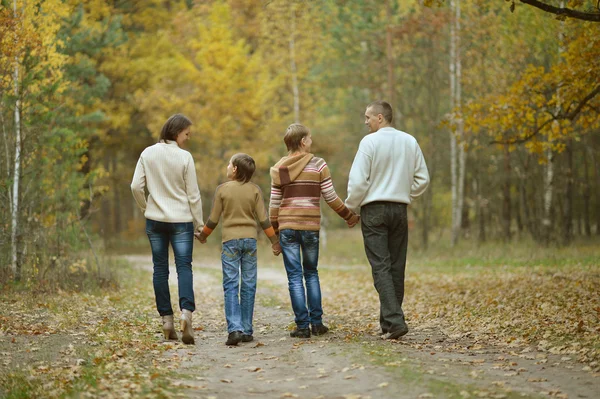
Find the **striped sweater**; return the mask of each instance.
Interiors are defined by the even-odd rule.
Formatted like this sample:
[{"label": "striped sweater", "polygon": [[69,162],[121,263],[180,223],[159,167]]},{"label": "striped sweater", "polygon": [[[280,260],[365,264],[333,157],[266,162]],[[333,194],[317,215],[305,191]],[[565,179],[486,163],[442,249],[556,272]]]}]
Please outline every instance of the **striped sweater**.
[{"label": "striped sweater", "polygon": [[276,231],[285,229],[318,231],[320,227],[320,197],[322,196],[328,205],[341,217],[347,220],[352,216],[352,212],[346,207],[335,191],[328,166],[322,158],[316,157],[312,154],[307,153],[298,155],[284,157],[271,168],[270,172],[272,181],[269,211],[271,223]]}]

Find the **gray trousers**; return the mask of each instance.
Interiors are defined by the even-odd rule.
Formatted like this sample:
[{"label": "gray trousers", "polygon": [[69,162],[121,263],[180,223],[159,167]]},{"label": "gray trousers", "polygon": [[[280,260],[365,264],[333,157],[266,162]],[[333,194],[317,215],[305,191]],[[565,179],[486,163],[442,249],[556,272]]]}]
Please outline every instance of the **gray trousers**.
[{"label": "gray trousers", "polygon": [[379,295],[380,305],[380,323],[383,333],[394,331],[405,326],[404,314],[402,308],[404,293],[404,286],[408,236],[407,204],[399,203],[378,201],[364,205],[361,209],[361,225],[366,254],[371,267],[375,287]]}]

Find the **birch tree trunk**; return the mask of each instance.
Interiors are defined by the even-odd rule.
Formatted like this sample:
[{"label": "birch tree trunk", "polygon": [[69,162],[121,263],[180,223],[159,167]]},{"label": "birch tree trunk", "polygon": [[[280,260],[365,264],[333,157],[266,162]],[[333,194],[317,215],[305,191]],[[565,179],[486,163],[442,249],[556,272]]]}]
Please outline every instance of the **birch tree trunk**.
[{"label": "birch tree trunk", "polygon": [[[19,189],[20,171],[21,140],[20,121],[20,104],[19,81],[19,63],[18,56],[15,56],[14,77],[14,94],[16,99],[14,116],[15,124],[15,151],[14,164],[13,187],[12,197],[11,220],[11,266],[14,278],[18,281],[21,273],[18,255],[18,244],[17,240],[18,232]],[[15,18],[17,17],[17,1],[13,0],[13,10]]]},{"label": "birch tree trunk", "polygon": [[299,96],[298,77],[296,59],[295,45],[296,25],[296,19],[295,10],[292,4],[290,13],[291,25],[291,30],[289,42],[290,63],[292,82],[293,103],[294,117],[296,123],[300,123],[300,101]]},{"label": "birch tree trunk", "polygon": [[[542,222],[544,234],[543,237],[547,245],[549,243],[552,229],[551,214],[553,192],[554,180],[554,155],[550,144],[546,152],[547,161],[544,182],[544,213]],[[559,54],[564,49],[562,48],[563,36],[564,22],[561,21],[559,33]],[[561,104],[560,97],[560,90],[558,87],[557,92],[557,98],[556,113],[560,111]],[[559,121],[554,121],[555,128],[560,129]],[[560,4],[560,8],[564,8],[564,0]]]},{"label": "birch tree trunk", "polygon": [[451,132],[451,146],[450,150],[451,162],[452,209],[452,246],[457,244],[460,233],[464,202],[464,195],[466,163],[466,153],[463,145],[458,143],[458,138],[463,138],[463,126],[462,117],[460,109],[461,105],[461,72],[460,49],[460,0],[451,0],[451,11],[453,15],[453,20],[451,24],[450,55],[450,75],[451,97],[451,109],[458,110],[453,122],[456,128],[456,132]]}]

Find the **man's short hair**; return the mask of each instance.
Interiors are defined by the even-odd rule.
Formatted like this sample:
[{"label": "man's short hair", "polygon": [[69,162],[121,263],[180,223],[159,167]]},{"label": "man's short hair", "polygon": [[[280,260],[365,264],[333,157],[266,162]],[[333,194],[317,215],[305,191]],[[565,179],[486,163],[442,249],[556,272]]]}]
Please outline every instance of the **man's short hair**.
[{"label": "man's short hair", "polygon": [[371,108],[373,112],[377,115],[378,114],[382,114],[384,118],[388,123],[392,123],[393,119],[393,112],[392,108],[390,104],[384,101],[379,100],[371,103],[366,108]]},{"label": "man's short hair", "polygon": [[239,153],[232,156],[231,161],[232,165],[237,168],[235,174],[235,178],[236,180],[244,183],[250,181],[256,168],[255,162],[253,158],[247,154],[243,153]]},{"label": "man's short hair", "polygon": [[300,124],[295,123],[288,126],[284,137],[284,141],[286,145],[288,151],[293,152],[301,149],[301,142],[304,137],[308,136],[310,132],[308,128]]}]

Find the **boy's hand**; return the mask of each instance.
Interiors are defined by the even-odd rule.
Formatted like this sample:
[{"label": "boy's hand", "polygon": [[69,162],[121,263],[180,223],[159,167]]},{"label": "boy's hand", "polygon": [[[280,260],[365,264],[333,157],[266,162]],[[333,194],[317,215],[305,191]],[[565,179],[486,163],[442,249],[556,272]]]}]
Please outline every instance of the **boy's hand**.
[{"label": "boy's hand", "polygon": [[355,214],[353,214],[346,222],[349,228],[353,228],[356,224],[358,224],[360,220],[360,216]]},{"label": "boy's hand", "polygon": [[272,244],[272,247],[273,255],[278,256],[282,251],[282,250],[281,246],[279,242]]}]

